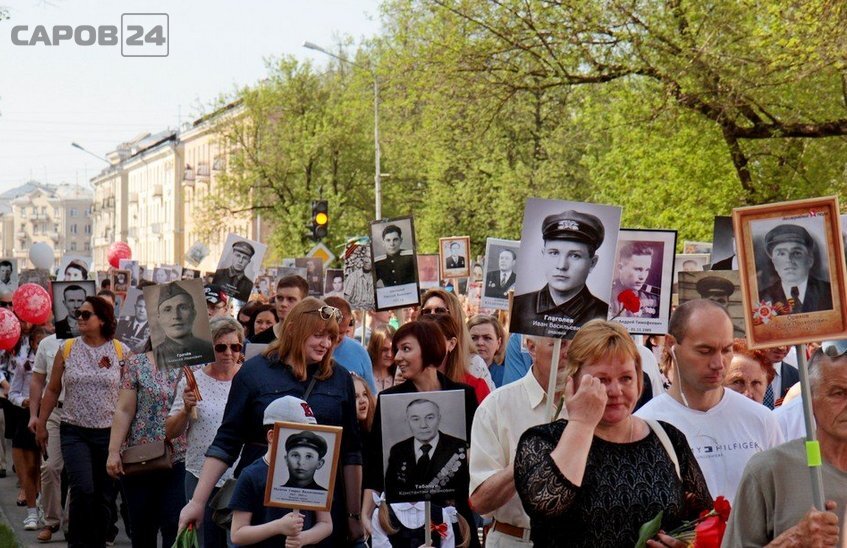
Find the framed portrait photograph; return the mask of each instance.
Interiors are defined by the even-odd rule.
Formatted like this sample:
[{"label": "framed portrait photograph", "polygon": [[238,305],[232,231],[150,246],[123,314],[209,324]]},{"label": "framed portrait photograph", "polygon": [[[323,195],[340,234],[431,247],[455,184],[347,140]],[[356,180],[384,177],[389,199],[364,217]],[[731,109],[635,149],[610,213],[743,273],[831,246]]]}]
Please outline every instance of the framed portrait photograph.
[{"label": "framed portrait photograph", "polygon": [[516,280],[516,270],[520,241],[489,238],[486,241],[486,247],[484,263],[484,278],[480,304],[483,309],[508,310],[509,306],[508,292],[514,289]]},{"label": "framed portrait photograph", "polygon": [[416,246],[413,217],[399,218],[371,222],[371,255],[373,259],[373,268],[372,272],[375,296],[375,309],[386,310],[419,304],[419,290],[416,257]]},{"label": "framed portrait photograph", "polygon": [[454,278],[466,278],[470,276],[470,238],[466,236],[462,237],[447,237],[439,239],[439,262],[441,269],[441,279]]},{"label": "framed portrait photograph", "polygon": [[147,316],[147,312],[142,290],[132,287],[127,293],[120,310],[115,337],[129,347],[134,353],[142,352],[150,333],[150,329]]},{"label": "framed portrait photograph", "polygon": [[275,281],[278,282],[281,278],[293,275],[297,275],[304,279],[306,278],[306,267],[298,267],[291,265],[293,266],[281,266],[276,268],[276,276]]},{"label": "framed portrait photograph", "polygon": [[152,281],[156,284],[164,284],[179,280],[181,279],[181,273],[182,267],[177,265],[159,265],[154,268],[152,272]]},{"label": "framed portrait photograph", "polygon": [[672,230],[639,230],[621,229],[619,234],[608,318],[624,325],[631,334],[666,334],[671,308],[674,258],[677,236],[677,232]]},{"label": "framed portrait photograph", "polygon": [[119,259],[119,269],[124,270],[130,270],[130,285],[134,287],[138,285],[138,283],[141,278],[141,270],[139,261],[135,260],[127,259]]},{"label": "framed portrait photograph", "polygon": [[738,261],[732,220],[732,216],[717,216],[714,218],[713,239],[713,244],[711,254],[711,270],[739,270]]},{"label": "framed portrait photograph", "polygon": [[52,282],[52,295],[55,333],[57,339],[66,339],[79,336],[80,334],[77,322],[78,314],[87,297],[96,295],[96,282],[92,280],[82,280],[76,281]]},{"label": "framed portrait photograph", "polygon": [[527,201],[524,213],[509,331],[513,333],[570,339],[584,323],[597,318],[606,319],[608,315],[616,248],[622,211],[620,207],[596,204],[531,198]]},{"label": "framed portrait photograph", "polygon": [[435,254],[419,254],[417,257],[417,263],[419,286],[422,289],[426,289],[439,287],[440,278],[439,255]]},{"label": "framed portrait photograph", "polygon": [[261,275],[256,278],[255,283],[255,288],[257,293],[267,298],[269,298],[275,294],[274,277],[269,275]]},{"label": "framed portrait photograph", "polygon": [[18,286],[28,283],[34,283],[42,287],[50,293],[50,275],[47,270],[37,269],[23,269],[18,274]]},{"label": "framed portrait photograph", "polygon": [[343,278],[343,269],[331,268],[333,269],[326,269],[324,277],[323,297],[335,296],[343,298],[344,287]]},{"label": "framed portrait photograph", "polygon": [[239,300],[247,302],[253,287],[253,282],[261,267],[267,246],[259,242],[247,239],[230,232],[227,237],[213,280],[213,284],[220,286],[227,294]]},{"label": "framed portrait photograph", "polygon": [[89,273],[91,266],[93,260],[89,257],[84,257],[77,255],[64,255],[61,260],[57,276],[57,281],[74,281],[87,280],[89,277]]},{"label": "framed portrait photograph", "polygon": [[305,270],[305,278],[308,284],[310,296],[319,297],[323,294],[323,275],[324,265],[322,259],[315,257],[311,258],[305,257],[295,259],[295,266]]},{"label": "framed portrait photograph", "polygon": [[467,455],[468,441],[465,421],[464,392],[459,390],[380,395],[384,483],[386,500],[390,502],[406,502],[435,499],[454,499],[461,495],[461,477],[467,477],[468,460]]},{"label": "framed portrait photograph", "polygon": [[698,299],[708,299],[724,307],[728,312],[733,324],[734,338],[742,338],[746,336],[744,313],[740,276],[738,271],[724,271],[686,272],[680,272],[678,285],[679,297],[679,304]]},{"label": "framed portrait photograph", "polygon": [[159,368],[171,368],[206,364],[213,362],[215,358],[203,285],[201,279],[181,280],[161,285],[151,285],[143,288],[143,298],[145,302],[155,362]]},{"label": "framed portrait photograph", "polygon": [[110,276],[111,290],[116,293],[126,293],[130,287],[131,273],[129,270],[111,270]]},{"label": "framed portrait photograph", "polygon": [[344,290],[343,295],[354,310],[373,310],[375,294],[372,271],[373,267],[370,244],[368,238],[362,240],[355,240],[347,244],[343,259],[343,272]]},{"label": "framed portrait photograph", "polygon": [[191,246],[185,256],[185,260],[190,264],[194,266],[199,266],[205,258],[209,255],[210,251],[209,247],[204,242],[194,242]]},{"label": "framed portrait photograph", "polygon": [[0,258],[0,293],[9,292],[14,292],[18,286],[18,276],[17,259],[13,258]]},{"label": "framed portrait photograph", "polygon": [[188,268],[183,268],[179,279],[187,280],[188,279],[197,279],[201,278],[202,274],[200,270]]},{"label": "framed portrait photograph", "polygon": [[733,210],[733,222],[737,238],[748,342],[751,348],[798,344],[813,341],[842,338],[847,326],[847,298],[845,294],[845,271],[844,244],[841,229],[839,205],[836,197],[818,198],[739,208]]},{"label": "framed portrait photograph", "polygon": [[703,272],[709,268],[710,260],[710,254],[676,254],[674,261],[673,282],[675,286],[678,282],[678,272]]},{"label": "framed portrait photograph", "polygon": [[286,422],[275,422],[274,427],[274,434],[264,501],[265,506],[289,508],[318,511],[329,511],[331,506],[340,452],[342,427]]},{"label": "framed portrait photograph", "polygon": [[713,245],[711,242],[706,242],[683,240],[683,254],[711,254]]}]

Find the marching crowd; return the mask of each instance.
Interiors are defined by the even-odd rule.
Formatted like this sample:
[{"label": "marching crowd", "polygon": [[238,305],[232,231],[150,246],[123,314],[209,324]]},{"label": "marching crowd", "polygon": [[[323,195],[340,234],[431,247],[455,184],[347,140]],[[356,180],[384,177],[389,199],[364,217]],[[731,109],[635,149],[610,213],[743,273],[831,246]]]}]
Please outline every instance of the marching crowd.
[{"label": "marching crowd", "polygon": [[[205,286],[215,360],[188,373],[159,365],[150,342],[134,351],[115,338],[114,296],[108,289],[86,298],[75,313],[79,337],[58,340],[51,325],[23,325],[17,347],[1,355],[5,438],[11,440],[11,460],[0,443],[0,477],[15,464],[23,523],[42,543],[55,539],[61,530],[71,547],[100,547],[111,544],[122,526],[135,547],[173,546],[179,531],[192,524],[202,546],[421,546],[424,542],[424,502],[385,502],[384,489],[423,468],[439,467],[439,449],[452,443],[459,458],[451,480],[457,496],[431,500],[432,538],[439,546],[636,546],[642,525],[658,516],[659,525],[647,546],[687,547],[677,531],[729,501],[733,508],[726,519],[723,546],[835,546],[847,499],[847,341],[826,341],[810,346],[808,368],[827,499],[826,508],[814,509],[806,465],[805,431],[795,356],[784,347],[753,351],[734,335],[727,310],[709,300],[693,300],[674,309],[666,336],[632,337],[616,321],[594,320],[585,324],[571,341],[507,333],[499,316],[466,316],[464,304],[452,291],[426,290],[419,307],[360,315],[341,297],[310,298],[307,280],[294,275],[280,279],[269,302],[254,301],[237,310],[218,286]],[[263,505],[274,422],[281,420],[342,427],[331,511],[295,511]],[[414,431],[408,458],[392,470],[392,457],[383,453],[385,395],[462,391],[468,444],[439,430],[442,412],[430,398],[414,399],[398,421],[423,419],[428,425]],[[326,444],[303,435],[299,443],[321,463],[327,453]],[[548,380],[554,363],[558,367],[553,401],[548,403]],[[129,447],[161,448],[156,454],[132,455]],[[245,362],[245,352],[254,344],[268,345]],[[168,455],[161,467],[146,464],[162,453]],[[11,293],[2,293],[0,306],[11,308]],[[158,306],[174,296],[163,290]]]}]

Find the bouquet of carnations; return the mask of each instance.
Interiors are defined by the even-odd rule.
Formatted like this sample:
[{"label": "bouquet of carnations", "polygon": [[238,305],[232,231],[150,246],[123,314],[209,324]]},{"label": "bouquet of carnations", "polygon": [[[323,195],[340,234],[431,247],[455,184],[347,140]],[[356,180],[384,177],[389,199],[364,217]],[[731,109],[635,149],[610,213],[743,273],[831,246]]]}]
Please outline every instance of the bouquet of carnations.
[{"label": "bouquet of carnations", "polygon": [[[665,534],[683,542],[694,548],[720,548],[731,510],[731,505],[723,496],[719,496],[714,502],[712,510],[708,511],[703,511],[697,519],[685,522],[675,529]],[[656,536],[660,531],[663,512],[660,511],[653,519],[643,524],[639,531],[639,538],[636,548],[645,548],[647,540]]]}]

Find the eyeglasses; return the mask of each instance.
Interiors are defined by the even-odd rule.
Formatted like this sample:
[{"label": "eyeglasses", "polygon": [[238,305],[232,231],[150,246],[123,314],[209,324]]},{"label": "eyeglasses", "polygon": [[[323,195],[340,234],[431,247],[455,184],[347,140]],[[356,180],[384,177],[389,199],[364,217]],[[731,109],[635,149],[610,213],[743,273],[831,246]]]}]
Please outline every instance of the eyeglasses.
[{"label": "eyeglasses", "polygon": [[0,301],[0,308],[12,308],[13,304],[12,301]]},{"label": "eyeglasses", "polygon": [[343,316],[341,310],[335,307],[326,305],[317,309],[308,311],[306,312],[313,313],[319,313],[322,320],[326,321],[335,318],[337,322],[340,322]]},{"label": "eyeglasses", "polygon": [[824,354],[831,358],[837,358],[847,353],[847,339],[843,340],[822,341],[821,348]]},{"label": "eyeglasses", "polygon": [[81,319],[85,321],[88,321],[93,315],[94,317],[94,312],[81,310],[77,310],[74,314],[75,319]]},{"label": "eyeglasses", "polygon": [[442,307],[435,307],[433,308],[426,308],[422,309],[421,313],[422,315],[439,314],[449,314],[449,309]]},{"label": "eyeglasses", "polygon": [[232,353],[236,354],[241,352],[243,347],[242,344],[238,343],[229,344],[229,345],[223,343],[219,343],[214,345],[215,352],[219,353],[223,353],[229,348]]}]

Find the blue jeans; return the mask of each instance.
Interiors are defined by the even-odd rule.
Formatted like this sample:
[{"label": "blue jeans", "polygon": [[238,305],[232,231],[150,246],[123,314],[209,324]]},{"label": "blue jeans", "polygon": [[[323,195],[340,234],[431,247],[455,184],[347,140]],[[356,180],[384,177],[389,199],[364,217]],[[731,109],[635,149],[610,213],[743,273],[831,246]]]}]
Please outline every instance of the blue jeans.
[{"label": "blue jeans", "polygon": [[[198,535],[199,545],[203,548],[226,548],[229,546],[228,539],[228,530],[223,529],[214,522],[212,518],[212,510],[208,503],[207,503],[204,509],[204,516],[202,526],[197,530]],[[185,494],[186,500],[191,500],[199,480],[191,472],[185,472]],[[210,495],[209,500],[213,498],[220,488],[214,487]]]},{"label": "blue jeans", "polygon": [[114,521],[108,507],[113,495],[114,484],[106,472],[110,428],[94,429],[77,426],[62,422],[60,426],[61,448],[69,484],[74,496],[70,498],[69,519],[67,540],[70,548],[100,548],[104,546],[107,538],[107,531]]},{"label": "blue jeans", "polygon": [[173,462],[172,469],[165,471],[157,471],[121,478],[121,482],[126,499],[132,530],[131,540],[133,548],[148,548],[157,546],[157,536],[161,532],[163,547],[169,548],[173,545],[177,535],[179,514],[186,501],[183,488],[185,471],[184,461]]}]

